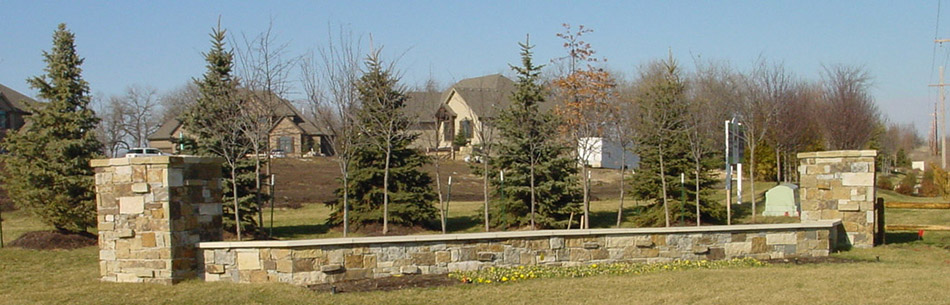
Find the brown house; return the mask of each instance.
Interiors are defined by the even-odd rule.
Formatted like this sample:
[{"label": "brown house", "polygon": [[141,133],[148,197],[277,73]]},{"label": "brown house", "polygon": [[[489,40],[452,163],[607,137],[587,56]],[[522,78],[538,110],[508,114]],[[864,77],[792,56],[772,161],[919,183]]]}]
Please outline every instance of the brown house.
[{"label": "brown house", "polygon": [[0,139],[10,130],[17,130],[26,124],[26,117],[30,115],[29,106],[37,104],[37,101],[1,84],[0,85]]},{"label": "brown house", "polygon": [[[329,139],[330,134],[300,114],[289,101],[281,99],[280,104],[276,110],[277,124],[269,133],[268,146],[270,150],[282,150],[288,157],[299,157],[307,155],[328,156],[333,154]],[[168,153],[179,153],[179,149],[176,144],[180,138],[186,138],[190,136],[180,120],[175,119],[168,120],[154,133],[148,137],[149,145]]]}]

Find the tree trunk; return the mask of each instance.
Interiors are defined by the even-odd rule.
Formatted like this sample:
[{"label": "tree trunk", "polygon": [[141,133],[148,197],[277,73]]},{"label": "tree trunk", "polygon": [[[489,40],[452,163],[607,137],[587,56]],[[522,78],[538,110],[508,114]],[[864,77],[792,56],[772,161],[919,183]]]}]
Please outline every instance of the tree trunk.
[{"label": "tree trunk", "polygon": [[384,171],[384,188],[383,192],[384,196],[383,209],[383,230],[382,234],[385,235],[388,233],[388,207],[389,199],[388,194],[389,170],[391,158],[391,142],[388,142],[386,149],[386,157]]},{"label": "tree trunk", "polygon": [[625,162],[625,149],[621,155],[621,164],[619,174],[620,172],[620,195],[617,215],[616,226],[618,228],[620,228],[623,215],[624,197],[624,186]]},{"label": "tree trunk", "polygon": [[699,194],[700,190],[700,166],[701,166],[699,162],[697,162],[695,170],[695,194],[696,216],[696,225],[701,227],[701,219],[700,202],[700,198]]},{"label": "tree trunk", "polygon": [[240,219],[240,213],[239,208],[237,187],[236,178],[236,162],[231,164],[231,174],[232,196],[235,214],[236,230],[236,235],[238,241],[242,240],[241,224]]},{"label": "tree trunk", "polygon": [[536,200],[535,193],[535,166],[533,161],[530,166],[530,207],[531,211],[530,220],[531,229],[533,230],[536,229],[535,220],[535,198]]},{"label": "tree trunk", "polygon": [[259,208],[258,215],[258,222],[259,226],[263,226],[263,214],[264,209],[263,202],[261,194],[261,166],[260,153],[259,142],[255,147],[254,151],[255,157],[255,190],[256,202]]},{"label": "tree trunk", "polygon": [[665,226],[670,228],[670,214],[668,205],[667,194],[667,187],[665,179],[665,167],[664,163],[663,154],[662,143],[658,147],[659,156],[660,170],[659,176],[661,179],[661,184],[663,204],[664,209],[665,221]]},{"label": "tree trunk", "polygon": [[343,175],[343,237],[347,237],[348,231],[349,231],[348,212],[349,207],[348,202],[348,170],[344,166]]},{"label": "tree trunk", "polygon": [[489,185],[488,166],[488,162],[487,157],[483,162],[483,187],[484,209],[484,224],[485,232],[489,232],[490,228],[489,223]]},{"label": "tree trunk", "polygon": [[583,192],[584,214],[584,225],[582,229],[589,229],[589,220],[590,222],[589,213],[589,194],[590,190],[589,186],[590,178],[590,173],[589,168],[586,164],[582,165],[583,185]]},{"label": "tree trunk", "polygon": [[782,169],[783,171],[782,160],[780,151],[777,147],[775,152],[776,160],[776,171],[777,177],[776,182],[781,184],[782,180]]},{"label": "tree trunk", "polygon": [[441,184],[440,163],[437,151],[434,163],[436,179],[436,185],[438,193],[439,204],[440,210],[440,218],[441,224],[442,234],[446,234],[446,219],[445,204]]},{"label": "tree trunk", "polygon": [[750,146],[750,162],[749,171],[750,189],[749,196],[751,199],[751,221],[753,224],[756,223],[756,212],[755,189],[754,181],[755,161],[755,149]]}]

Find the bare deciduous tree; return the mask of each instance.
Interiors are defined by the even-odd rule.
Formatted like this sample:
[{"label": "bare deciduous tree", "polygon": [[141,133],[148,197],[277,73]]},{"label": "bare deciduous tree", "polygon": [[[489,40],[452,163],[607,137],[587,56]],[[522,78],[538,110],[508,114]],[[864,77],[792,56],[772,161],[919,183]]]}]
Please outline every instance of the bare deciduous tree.
[{"label": "bare deciduous tree", "polygon": [[121,99],[123,106],[122,126],[130,141],[129,145],[133,145],[136,147],[145,147],[148,136],[159,128],[161,123],[158,116],[160,105],[158,97],[157,90],[151,87],[134,85],[126,88],[125,94]]},{"label": "bare deciduous tree", "polygon": [[334,152],[342,177],[343,225],[343,235],[347,236],[349,229],[349,175],[350,171],[349,164],[355,153],[355,142],[360,129],[356,125],[355,114],[360,107],[359,92],[356,86],[360,76],[360,39],[354,39],[352,32],[342,29],[336,36],[328,34],[329,45],[319,51],[321,63],[316,63],[312,57],[303,58],[301,69],[303,85],[311,111],[321,126],[327,129],[331,135],[327,139]]},{"label": "bare deciduous tree", "polygon": [[290,107],[283,98],[291,91],[291,84],[289,76],[298,61],[298,57],[294,57],[287,54],[288,43],[276,43],[277,36],[272,32],[273,26],[272,21],[265,31],[252,38],[243,35],[243,48],[236,49],[238,73],[241,77],[242,84],[245,90],[240,91],[242,97],[246,101],[241,109],[242,118],[245,122],[243,131],[249,140],[255,163],[255,189],[256,201],[259,207],[258,222],[263,225],[262,172],[262,158],[266,159],[267,168],[265,176],[270,177],[270,154],[266,153],[269,145],[270,133],[282,119],[277,111],[283,107]]},{"label": "bare deciduous tree", "polygon": [[825,66],[822,76],[823,80],[822,109],[820,119],[829,149],[864,149],[872,136],[875,126],[880,122],[880,114],[868,90],[870,85],[870,75],[865,69],[858,67],[841,65]]}]

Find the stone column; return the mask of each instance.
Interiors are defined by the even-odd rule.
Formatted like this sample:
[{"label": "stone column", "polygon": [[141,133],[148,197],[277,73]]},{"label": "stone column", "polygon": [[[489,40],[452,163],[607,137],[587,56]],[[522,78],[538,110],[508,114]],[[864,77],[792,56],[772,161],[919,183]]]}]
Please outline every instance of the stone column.
[{"label": "stone column", "polygon": [[216,241],[222,239],[221,160],[214,158],[171,156],[104,159],[91,160],[91,165],[95,171],[96,195],[100,254],[100,273],[102,281],[119,282],[142,282],[172,284],[184,279],[197,276],[198,263],[195,243],[202,241]]},{"label": "stone column", "polygon": [[797,156],[800,161],[799,174],[800,174],[801,218],[803,222],[808,221],[840,219],[847,236],[846,240],[838,240],[839,245],[868,248],[873,246],[874,221],[875,220],[874,201],[876,197],[875,186],[875,158],[878,152],[874,150],[851,150],[849,151],[832,151],[799,153]]}]

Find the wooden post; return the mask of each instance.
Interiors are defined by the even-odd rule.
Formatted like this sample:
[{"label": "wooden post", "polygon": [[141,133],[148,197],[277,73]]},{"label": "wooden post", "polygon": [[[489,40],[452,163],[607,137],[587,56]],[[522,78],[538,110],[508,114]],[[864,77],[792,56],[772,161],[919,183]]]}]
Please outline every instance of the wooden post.
[{"label": "wooden post", "polygon": [[879,197],[876,201],[874,208],[875,212],[877,228],[876,232],[875,245],[885,245],[886,241],[885,218],[885,208],[884,199]]}]

